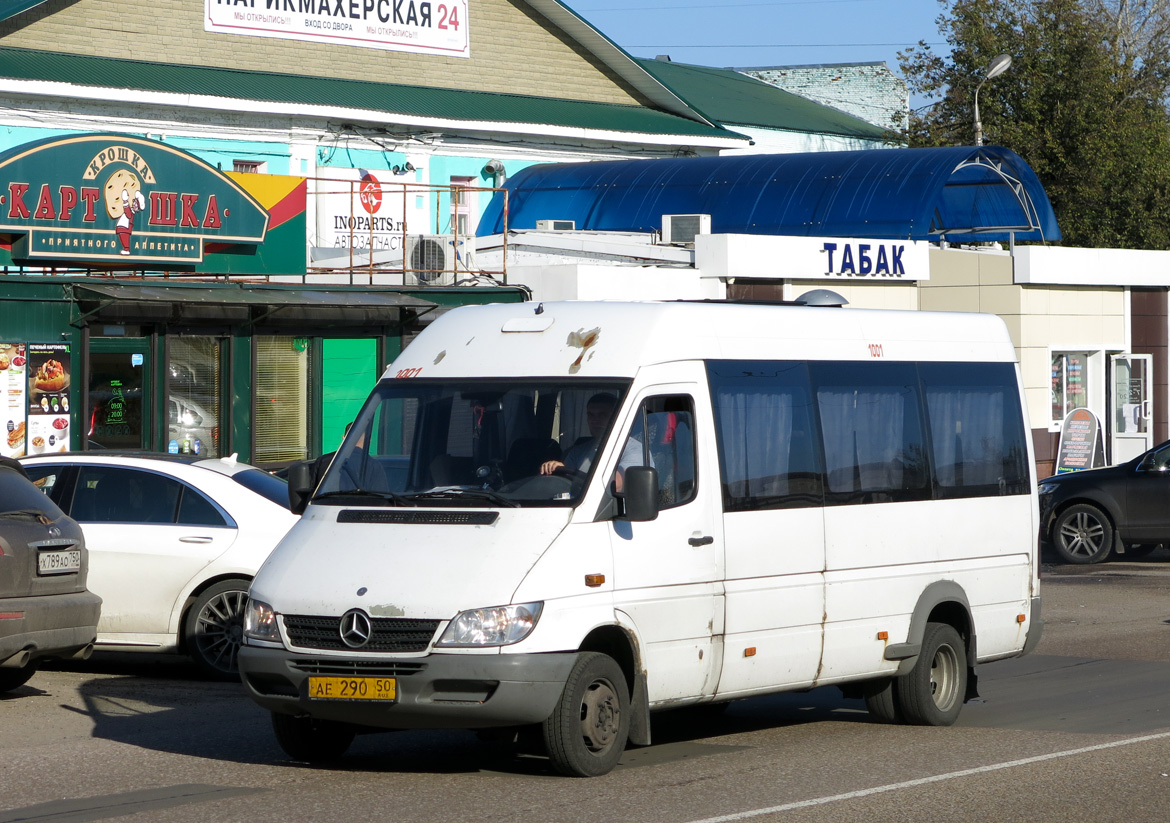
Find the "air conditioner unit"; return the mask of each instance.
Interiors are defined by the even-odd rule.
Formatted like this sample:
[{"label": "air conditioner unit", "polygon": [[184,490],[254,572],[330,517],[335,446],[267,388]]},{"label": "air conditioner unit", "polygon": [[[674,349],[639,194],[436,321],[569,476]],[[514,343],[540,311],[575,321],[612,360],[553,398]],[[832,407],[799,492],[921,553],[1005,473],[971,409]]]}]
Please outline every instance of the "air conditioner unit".
[{"label": "air conditioner unit", "polygon": [[537,220],[536,225],[537,230],[554,231],[572,231],[576,229],[575,220]]},{"label": "air conditioner unit", "polygon": [[408,285],[431,286],[450,286],[467,273],[476,271],[474,245],[476,240],[472,237],[459,237],[458,241],[451,235],[407,235],[404,262],[405,278]]},{"label": "air conditioner unit", "polygon": [[661,241],[665,244],[684,245],[693,243],[696,235],[711,233],[711,214],[685,214],[683,215],[662,215],[662,224]]}]

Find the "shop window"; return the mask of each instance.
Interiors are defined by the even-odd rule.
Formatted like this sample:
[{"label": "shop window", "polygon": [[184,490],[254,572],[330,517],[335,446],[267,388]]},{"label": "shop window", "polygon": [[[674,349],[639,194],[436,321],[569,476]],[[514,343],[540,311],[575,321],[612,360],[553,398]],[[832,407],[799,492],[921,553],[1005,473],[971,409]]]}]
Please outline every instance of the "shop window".
[{"label": "shop window", "polygon": [[255,413],[253,419],[253,462],[257,464],[283,463],[308,459],[308,425],[309,367],[307,339],[282,336],[256,337]]},{"label": "shop window", "polygon": [[1060,424],[1069,412],[1077,408],[1084,408],[1089,406],[1088,387],[1088,368],[1090,352],[1053,352],[1051,363],[1051,418],[1054,423]]},{"label": "shop window", "polygon": [[167,397],[168,415],[167,450],[174,452],[212,457],[222,456],[220,437],[221,429],[221,344],[219,339],[211,337],[184,337],[168,338],[168,378]]}]

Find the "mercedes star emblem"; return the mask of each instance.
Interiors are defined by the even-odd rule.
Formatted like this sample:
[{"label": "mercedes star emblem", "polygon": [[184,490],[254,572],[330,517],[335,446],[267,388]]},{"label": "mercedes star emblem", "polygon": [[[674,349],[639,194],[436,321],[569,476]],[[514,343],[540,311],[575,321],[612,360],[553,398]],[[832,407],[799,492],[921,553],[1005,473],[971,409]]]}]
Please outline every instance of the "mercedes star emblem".
[{"label": "mercedes star emblem", "polygon": [[341,619],[339,629],[341,640],[348,646],[352,648],[358,648],[367,644],[372,636],[372,624],[368,615],[360,609],[353,609],[346,612]]}]

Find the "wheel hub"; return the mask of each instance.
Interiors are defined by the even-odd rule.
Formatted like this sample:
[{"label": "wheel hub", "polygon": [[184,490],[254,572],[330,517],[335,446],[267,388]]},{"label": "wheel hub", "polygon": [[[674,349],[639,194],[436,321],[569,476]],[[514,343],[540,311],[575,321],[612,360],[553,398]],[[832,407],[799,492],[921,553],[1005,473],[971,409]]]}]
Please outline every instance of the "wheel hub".
[{"label": "wheel hub", "polygon": [[595,752],[603,750],[613,744],[617,737],[620,726],[620,704],[616,694],[608,683],[600,682],[592,684],[583,697],[581,725],[582,734],[588,748]]}]

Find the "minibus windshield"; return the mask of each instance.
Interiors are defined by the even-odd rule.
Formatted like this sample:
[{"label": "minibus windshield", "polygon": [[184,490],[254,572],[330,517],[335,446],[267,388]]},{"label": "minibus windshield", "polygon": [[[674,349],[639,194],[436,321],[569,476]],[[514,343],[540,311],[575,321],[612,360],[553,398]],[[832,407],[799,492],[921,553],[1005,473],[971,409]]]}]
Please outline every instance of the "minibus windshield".
[{"label": "minibus windshield", "polygon": [[447,380],[417,378],[382,380],[355,421],[314,495],[315,504],[390,506],[558,507],[575,505],[579,501],[630,380],[559,380],[541,379]]}]

